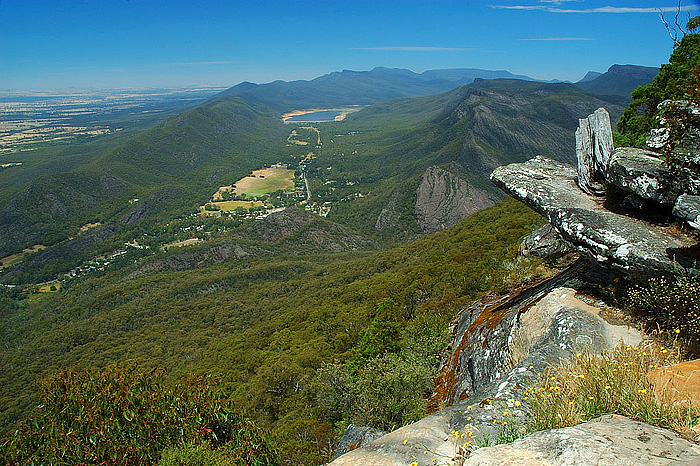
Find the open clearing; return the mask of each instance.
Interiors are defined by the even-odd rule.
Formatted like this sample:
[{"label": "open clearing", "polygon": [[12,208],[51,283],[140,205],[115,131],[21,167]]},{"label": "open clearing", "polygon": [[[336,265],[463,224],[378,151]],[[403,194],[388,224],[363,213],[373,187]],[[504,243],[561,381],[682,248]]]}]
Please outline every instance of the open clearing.
[{"label": "open clearing", "polygon": [[80,227],[79,232],[81,233],[86,231],[92,228],[94,228],[101,225],[101,223],[97,222],[95,223],[89,223],[84,225]]},{"label": "open clearing", "polygon": [[287,142],[291,144],[302,145],[307,145],[310,143],[307,141],[301,140],[300,141],[298,132],[296,130],[292,130],[290,134],[287,138]]},{"label": "open clearing", "polygon": [[236,210],[237,208],[241,208],[248,209],[256,207],[260,207],[264,205],[264,203],[260,201],[249,201],[232,200],[228,201],[224,201],[210,202],[206,204],[215,206],[219,209],[215,211],[206,210],[204,206],[200,206],[200,214],[211,215],[216,214],[219,212],[226,212]]},{"label": "open clearing", "polygon": [[37,291],[40,293],[46,293],[60,291],[61,287],[61,282],[59,281],[55,281],[47,283],[46,283],[39,287]]},{"label": "open clearing", "polygon": [[[222,212],[234,211],[239,208],[248,209],[264,206],[265,202],[254,200],[223,200],[224,194],[229,193],[239,197],[244,195],[248,198],[261,197],[278,191],[289,192],[294,190],[294,171],[279,165],[254,171],[250,175],[239,180],[233,185],[220,187],[212,197],[211,201],[199,208],[199,215],[217,215]],[[218,210],[207,210],[206,206],[214,206]]]},{"label": "open clearing", "polygon": [[8,256],[4,258],[0,259],[0,268],[3,268],[7,266],[12,265],[21,261],[26,254],[32,253],[46,248],[42,245],[35,245],[30,248],[25,249],[20,253]]},{"label": "open clearing", "polygon": [[176,247],[181,247],[195,244],[203,241],[202,239],[198,238],[189,238],[187,239],[173,242],[165,244],[160,248],[163,249],[163,250],[167,248]]},{"label": "open clearing", "polygon": [[234,191],[236,195],[240,196],[244,194],[248,197],[254,197],[261,196],[279,191],[292,191],[294,188],[294,170],[278,167],[273,167],[254,171],[251,175],[244,178],[236,182]]}]

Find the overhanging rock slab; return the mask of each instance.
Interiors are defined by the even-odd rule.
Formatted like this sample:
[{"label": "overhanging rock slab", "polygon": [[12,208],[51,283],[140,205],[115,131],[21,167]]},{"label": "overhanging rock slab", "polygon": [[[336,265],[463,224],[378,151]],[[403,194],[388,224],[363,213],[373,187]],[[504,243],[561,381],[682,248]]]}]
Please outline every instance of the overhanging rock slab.
[{"label": "overhanging rock slab", "polygon": [[682,177],[676,174],[660,159],[650,152],[639,149],[626,147],[616,149],[611,157],[606,176],[608,182],[623,189],[634,193],[641,197],[672,207],[681,193],[685,183]]},{"label": "overhanging rock slab", "polygon": [[602,265],[624,271],[634,278],[642,278],[665,274],[677,274],[680,269],[694,267],[693,261],[683,256],[683,251],[693,245],[689,240],[672,237],[659,228],[641,221],[605,210],[600,204],[580,190],[576,183],[577,172],[574,168],[543,157],[536,157],[526,162],[512,164],[498,168],[491,174],[491,181],[512,196],[520,200],[546,217],[563,238],[579,251],[592,257]]}]

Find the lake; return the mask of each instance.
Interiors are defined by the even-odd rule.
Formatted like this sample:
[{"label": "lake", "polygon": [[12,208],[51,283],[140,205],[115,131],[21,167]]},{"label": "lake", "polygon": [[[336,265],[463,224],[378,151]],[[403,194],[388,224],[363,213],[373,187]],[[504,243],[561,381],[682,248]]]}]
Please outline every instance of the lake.
[{"label": "lake", "polygon": [[290,117],[285,120],[287,122],[325,122],[334,121],[336,116],[338,116],[342,113],[340,111],[332,110],[326,110],[322,111],[318,111]]}]

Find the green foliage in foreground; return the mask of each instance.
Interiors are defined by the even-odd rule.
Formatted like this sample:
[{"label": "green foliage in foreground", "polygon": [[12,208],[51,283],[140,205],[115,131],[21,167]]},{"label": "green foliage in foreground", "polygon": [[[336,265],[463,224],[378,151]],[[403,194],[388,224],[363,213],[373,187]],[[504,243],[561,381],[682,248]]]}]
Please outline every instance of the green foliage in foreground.
[{"label": "green foliage in foreground", "polygon": [[684,276],[676,279],[662,278],[652,278],[647,285],[634,287],[629,291],[628,306],[633,314],[646,321],[652,326],[668,332],[673,332],[688,342],[688,349],[693,353],[700,353],[700,308],[700,279],[696,276]]},{"label": "green foliage in foreground", "polygon": [[[282,461],[312,465],[327,461],[346,423],[358,418],[375,419],[390,427],[413,420],[429,388],[416,381],[401,381],[398,369],[383,373],[387,361],[408,367],[430,384],[430,372],[436,369],[447,345],[447,325],[460,307],[503,281],[513,257],[512,248],[525,235],[542,224],[542,218],[517,201],[510,200],[468,217],[455,227],[388,251],[246,257],[205,266],[197,264],[223,247],[234,248],[236,243],[208,243],[143,259],[130,266],[76,282],[57,293],[34,295],[22,300],[7,296],[10,304],[0,315],[0,360],[0,427],[6,432],[37,403],[32,381],[62,367],[103,367],[118,361],[137,359],[147,368],[166,367],[171,382],[186,380],[187,374],[203,372],[220,374],[222,388],[246,409],[262,428],[272,433]],[[398,352],[391,348],[368,352],[363,371],[348,383],[364,392],[331,413],[320,401],[327,394],[309,389],[323,364],[343,364],[361,349],[358,343],[377,316],[377,305],[389,297],[397,304],[385,320],[394,333],[395,321],[400,327]],[[395,406],[378,406],[373,413],[362,406],[375,406],[375,386],[405,405],[394,417]],[[372,373],[386,377],[380,384],[371,384]],[[179,266],[174,269],[163,268],[169,264]],[[367,336],[368,350],[374,345]]]},{"label": "green foliage in foreground", "polygon": [[623,145],[639,147],[645,147],[645,139],[651,128],[659,128],[656,118],[658,114],[657,107],[664,99],[673,99],[698,100],[699,85],[698,78],[700,71],[700,34],[686,34],[670,56],[668,64],[663,64],[658,75],[651,83],[636,89],[632,94],[633,100],[624,112],[616,128],[620,134],[616,139],[616,145]]},{"label": "green foliage in foreground", "polygon": [[10,465],[64,465],[87,464],[114,465],[152,465],[157,463],[164,449],[184,442],[216,448],[222,459],[221,465],[276,465],[275,454],[261,431],[226,399],[210,378],[200,377],[181,382],[172,387],[166,385],[159,371],[141,371],[135,363],[122,365],[111,365],[102,370],[75,371],[71,369],[57,372],[43,381],[39,387],[40,404],[33,418],[20,426],[0,450],[4,463]]},{"label": "green foliage in foreground", "polygon": [[350,373],[355,373],[360,371],[370,359],[385,353],[395,353],[399,351],[400,345],[401,326],[394,313],[397,306],[395,302],[389,298],[387,298],[379,304],[375,318],[369,326],[360,332],[358,343],[351,351],[351,358],[347,361],[346,365]]}]

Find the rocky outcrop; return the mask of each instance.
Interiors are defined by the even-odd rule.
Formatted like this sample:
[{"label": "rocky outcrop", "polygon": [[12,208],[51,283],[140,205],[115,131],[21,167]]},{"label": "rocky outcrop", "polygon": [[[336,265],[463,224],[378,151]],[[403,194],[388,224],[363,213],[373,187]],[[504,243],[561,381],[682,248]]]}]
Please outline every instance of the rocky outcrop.
[{"label": "rocky outcrop", "polygon": [[512,196],[524,202],[547,218],[550,223],[567,242],[583,254],[606,266],[627,272],[632,278],[639,279],[651,276],[676,273],[682,267],[692,267],[692,258],[683,257],[684,251],[695,243],[686,238],[671,236],[662,228],[605,209],[602,204],[578,189],[576,182],[576,171],[571,167],[538,156],[526,162],[497,168],[491,175],[491,181]]},{"label": "rocky outcrop", "polygon": [[417,191],[417,196],[415,210],[417,222],[425,234],[444,230],[454,225],[462,219],[478,211],[496,204],[496,198],[488,193],[475,187],[459,176],[452,172],[436,166],[432,166],[427,169],[423,175]]},{"label": "rocky outcrop", "polygon": [[[642,339],[638,331],[627,327],[611,325],[600,317],[601,309],[596,309],[575,297],[575,290],[561,286],[577,275],[581,275],[588,266],[583,260],[564,272],[524,291],[497,298],[485,298],[462,310],[458,316],[453,338],[452,356],[444,367],[436,396],[443,405],[450,406],[475,395],[516,398],[515,387],[532,374],[528,367],[542,370],[549,365],[554,365],[584,347],[593,352],[609,351],[622,340],[634,345]],[[497,382],[497,389],[492,385]]]},{"label": "rocky outcrop", "polygon": [[603,187],[598,181],[604,177],[603,169],[607,166],[613,150],[613,142],[610,117],[607,111],[599,107],[594,113],[583,119],[579,119],[579,128],[575,131],[578,174],[577,182],[580,188],[588,194],[603,194]]},{"label": "rocky outcrop", "polygon": [[346,453],[356,449],[363,445],[386,435],[385,431],[368,427],[360,427],[350,424],[347,428],[336,449],[333,459],[334,460]]},{"label": "rocky outcrop", "polygon": [[700,450],[697,446],[673,433],[664,429],[616,415],[607,415],[577,426],[533,433],[510,444],[483,448],[476,451],[464,462],[464,466],[503,466],[510,465],[547,466],[582,465],[611,466],[665,465],[685,466],[698,457]]},{"label": "rocky outcrop", "polygon": [[700,196],[684,194],[677,198],[673,210],[674,215],[688,222],[691,227],[700,230]]},{"label": "rocky outcrop", "polygon": [[[641,338],[639,332],[626,326],[611,324],[601,317],[605,310],[582,301],[573,289],[560,285],[577,277],[593,275],[584,263],[579,263],[557,277],[547,280],[530,292],[483,300],[461,312],[456,320],[452,359],[449,366],[455,385],[442,390],[443,395],[448,395],[443,409],[413,424],[401,428],[341,456],[332,462],[332,466],[359,465],[405,466],[415,461],[425,465],[439,457],[443,463],[451,464],[457,451],[453,429],[475,433],[475,443],[488,437],[495,438],[498,432],[493,421],[500,421],[505,408],[524,421],[525,411],[513,401],[520,398],[522,388],[528,385],[535,376],[583,347],[596,351],[610,348],[621,341],[635,345]],[[668,438],[679,439],[674,433],[644,426],[644,431],[658,443]],[[563,434],[551,431],[540,435],[550,435],[551,456],[561,449]],[[673,446],[673,454],[683,455],[690,447],[690,443],[681,443]],[[582,445],[577,452],[582,455],[590,445]]]},{"label": "rocky outcrop", "polygon": [[653,201],[660,204],[673,207],[687,182],[677,174],[672,172],[669,167],[652,152],[634,148],[619,148],[613,153],[605,175],[607,182],[619,188],[633,193],[644,199]]},{"label": "rocky outcrop", "polygon": [[[491,180],[502,189],[547,217],[554,229],[573,247],[603,265],[625,271],[634,279],[643,279],[659,275],[674,275],[681,271],[700,268],[694,250],[698,240],[691,234],[670,234],[663,224],[671,214],[687,222],[692,228],[700,229],[700,175],[697,170],[700,160],[700,107],[684,101],[676,102],[665,101],[659,106],[662,128],[651,135],[649,144],[662,150],[674,162],[662,161],[657,153],[634,148],[613,148],[609,115],[601,108],[581,121],[576,134],[577,170],[539,156],[526,162],[497,168],[491,175]],[[615,204],[590,195],[603,195],[601,182],[631,194]]]},{"label": "rocky outcrop", "polygon": [[548,222],[546,225],[534,231],[523,239],[520,246],[520,252],[524,257],[534,256],[542,258],[549,258],[558,256],[569,250],[568,246],[557,232]]},{"label": "rocky outcrop", "polygon": [[651,148],[665,154],[670,153],[680,161],[682,165],[700,166],[700,106],[685,100],[677,101],[665,100],[658,107],[660,128],[653,130],[647,140],[647,145]]}]

